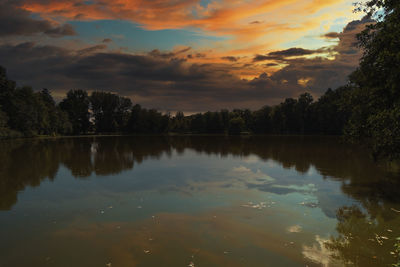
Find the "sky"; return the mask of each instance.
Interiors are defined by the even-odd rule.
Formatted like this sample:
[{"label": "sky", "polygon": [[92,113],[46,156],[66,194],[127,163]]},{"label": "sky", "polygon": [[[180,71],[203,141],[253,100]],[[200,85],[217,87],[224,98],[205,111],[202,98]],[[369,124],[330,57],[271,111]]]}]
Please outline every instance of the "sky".
[{"label": "sky", "polygon": [[317,99],[329,88],[335,88],[346,84],[348,75],[355,70],[362,54],[356,44],[356,34],[371,22],[360,13],[354,13],[353,0],[129,0],[0,0],[0,65],[6,68],[9,76],[21,86],[28,85],[35,89],[48,88],[56,99],[61,99],[69,89],[98,90],[110,91],[131,98],[133,103],[163,111],[182,111],[189,113],[223,109],[244,108],[255,110],[263,106],[278,104],[288,97],[296,97],[302,93],[309,92]]}]

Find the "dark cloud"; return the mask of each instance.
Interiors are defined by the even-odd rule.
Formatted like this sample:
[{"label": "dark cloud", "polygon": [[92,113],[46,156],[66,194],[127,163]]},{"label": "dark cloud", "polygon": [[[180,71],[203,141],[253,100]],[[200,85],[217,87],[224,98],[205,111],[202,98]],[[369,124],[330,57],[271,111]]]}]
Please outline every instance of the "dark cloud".
[{"label": "dark cloud", "polygon": [[15,36],[25,36],[43,33],[51,37],[58,37],[76,35],[76,33],[72,26],[68,24],[62,25],[55,25],[49,21],[41,19],[35,19],[31,17],[31,13],[27,11],[20,9],[13,4],[16,4],[12,1],[0,1],[0,37]]},{"label": "dark cloud", "polygon": [[235,62],[239,59],[237,57],[231,56],[224,56],[226,57],[222,57],[221,59],[226,60],[231,62]]},{"label": "dark cloud", "polygon": [[268,60],[272,60],[276,59],[276,57],[265,55],[257,55],[253,58],[253,62],[256,62]]},{"label": "dark cloud", "polygon": [[[276,104],[288,97],[296,97],[305,90],[310,91],[316,96],[320,95],[329,87],[335,88],[346,83],[348,75],[357,67],[360,53],[355,44],[355,34],[365,26],[365,22],[359,21],[339,34],[339,43],[329,50],[335,56],[330,59],[320,57],[308,58],[296,56],[315,54],[319,51],[329,51],[325,48],[311,50],[296,48],[273,52],[263,57],[284,59],[285,67],[270,75],[264,73],[251,80],[245,80],[234,74],[247,68],[252,69],[254,64],[242,64],[227,59],[227,63],[214,63],[206,64],[192,63],[184,59],[184,53],[190,51],[189,47],[177,51],[165,52],[154,50],[147,54],[132,54],[107,51],[104,44],[76,50],[51,46],[44,46],[33,43],[22,43],[18,45],[4,44],[0,46],[0,54],[1,64],[7,68],[11,78],[22,84],[32,85],[36,89],[46,87],[60,93],[73,88],[107,90],[133,97],[133,101],[149,107],[165,110],[182,110],[190,112],[194,111],[217,110],[224,108],[248,108],[255,109],[267,104]],[[195,52],[192,57],[198,56]],[[267,64],[276,64],[275,61]]]},{"label": "dark cloud", "polygon": [[78,54],[82,56],[83,55],[84,55],[97,52],[101,50],[103,50],[107,48],[107,46],[105,45],[97,45],[93,46],[78,50],[77,53]]},{"label": "dark cloud", "polygon": [[363,27],[368,24],[372,24],[376,22],[368,16],[366,16],[360,20],[355,20],[347,24],[343,31],[343,33],[346,32],[359,31],[361,25]]},{"label": "dark cloud", "polygon": [[[231,73],[232,67],[228,64],[191,64],[182,59],[155,57],[149,54],[141,55],[134,55],[122,53],[102,52],[83,53],[82,50],[76,51],[53,46],[42,46],[31,43],[25,43],[14,46],[10,45],[0,45],[0,57],[7,68],[11,78],[17,80],[20,85],[27,84],[39,89],[43,87],[51,88],[55,91],[63,91],[73,88],[111,90],[127,96],[139,97],[139,102],[145,106],[169,110],[199,111],[208,109],[217,110],[223,107],[227,108],[242,107],[258,107],[272,101],[277,102],[284,97],[293,93],[284,88],[277,90],[273,81],[263,76],[252,83],[241,79]],[[91,51],[91,46],[86,52]]]},{"label": "dark cloud", "polygon": [[355,51],[359,51],[358,53],[360,53],[359,49],[358,50],[357,40],[355,36],[365,28],[365,26],[374,23],[374,21],[367,17],[365,17],[361,20],[356,20],[351,22],[344,28],[343,32],[339,34],[338,39],[339,37],[339,42],[337,46],[335,47],[335,51],[340,54],[346,54],[350,55],[354,54]]},{"label": "dark cloud", "polygon": [[266,55],[256,55],[253,59],[254,62],[269,60],[284,60],[289,57],[301,56],[312,55],[312,54],[325,53],[329,51],[327,48],[323,48],[312,50],[300,48],[295,47],[297,48],[291,48],[284,50],[277,51],[271,52]]},{"label": "dark cloud", "polygon": [[188,53],[187,58],[191,59],[196,58],[205,58],[207,55],[204,53],[197,53],[195,54],[189,54]]},{"label": "dark cloud", "polygon": [[277,51],[269,53],[270,56],[286,57],[295,56],[300,56],[314,54],[319,52],[321,50],[311,50],[300,48],[292,48],[284,50],[278,51]]},{"label": "dark cloud", "polygon": [[[338,34],[339,41],[337,45],[329,49],[323,48],[314,51],[329,51],[332,55],[332,59],[317,57],[309,59],[305,58],[289,59],[285,59],[287,66],[272,75],[271,79],[278,80],[285,80],[289,84],[297,83],[302,86],[312,90],[316,95],[320,95],[329,87],[334,88],[346,84],[348,79],[348,75],[357,68],[362,52],[358,47],[356,35],[364,29],[366,25],[370,24],[372,21],[367,18],[363,18],[362,20],[352,21],[344,28],[343,32]],[[303,82],[303,85],[298,81]]]},{"label": "dark cloud", "polygon": [[324,37],[330,39],[334,39],[339,37],[340,35],[340,33],[334,32],[330,32],[325,34],[321,37]]},{"label": "dark cloud", "polygon": [[160,50],[156,49],[155,49],[148,53],[150,56],[155,57],[167,59],[176,57],[177,56],[180,54],[187,52],[192,49],[190,48],[192,47],[187,47],[180,50],[172,52],[161,52]]},{"label": "dark cloud", "polygon": [[109,38],[105,38],[105,40],[104,38],[102,42],[105,43],[109,43],[113,42],[113,40]]},{"label": "dark cloud", "polygon": [[49,29],[43,32],[46,34],[52,37],[56,37],[69,36],[76,35],[76,33],[73,27],[69,24],[66,24],[59,27]]}]

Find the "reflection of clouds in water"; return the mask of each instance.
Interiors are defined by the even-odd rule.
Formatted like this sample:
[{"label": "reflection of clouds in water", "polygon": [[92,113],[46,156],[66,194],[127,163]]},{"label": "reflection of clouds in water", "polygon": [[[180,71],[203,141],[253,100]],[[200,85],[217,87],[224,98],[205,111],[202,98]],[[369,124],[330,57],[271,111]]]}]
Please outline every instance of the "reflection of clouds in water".
[{"label": "reflection of clouds in water", "polygon": [[238,166],[240,167],[235,167],[230,171],[228,172],[228,176],[235,178],[242,181],[251,182],[256,184],[260,184],[271,183],[275,181],[275,179],[264,173],[259,170],[259,169],[255,172],[254,172],[250,169],[244,166]]},{"label": "reflection of clouds in water", "polygon": [[299,225],[294,225],[292,226],[291,226],[287,228],[287,232],[292,233],[300,233],[302,231],[302,227]]},{"label": "reflection of clouds in water", "polygon": [[[195,192],[209,191],[215,189],[248,189],[248,183],[262,186],[260,185],[271,184],[277,180],[258,169],[254,171],[242,165],[231,168],[227,171],[222,171],[221,176],[215,174],[207,172],[201,176],[197,179],[188,179],[187,175],[181,177],[183,182],[179,184],[176,183],[176,179],[172,180],[176,184],[166,186],[161,189],[163,191],[176,191],[185,192],[190,195]],[[207,178],[211,176],[211,179]]]},{"label": "reflection of clouds in water", "polygon": [[242,162],[243,161],[245,163],[250,164],[254,164],[260,162],[260,159],[256,156],[253,155],[243,158]]},{"label": "reflection of clouds in water", "polygon": [[328,267],[343,266],[339,262],[334,259],[334,253],[327,248],[326,249],[325,243],[329,241],[328,239],[324,239],[317,235],[315,238],[317,243],[315,243],[311,246],[309,246],[303,245],[303,249],[302,253],[304,257],[318,264],[320,264],[324,267]]},{"label": "reflection of clouds in water", "polygon": [[277,162],[272,160],[268,160],[267,162],[267,166],[271,168],[274,168],[280,166]]},{"label": "reflection of clouds in water", "polygon": [[249,182],[246,184],[248,188],[253,189],[257,189],[264,192],[268,192],[276,194],[283,195],[298,192],[298,193],[307,194],[313,194],[317,192],[318,190],[315,184],[312,183],[304,185],[299,185],[291,184],[287,185],[271,183],[272,182],[262,183],[263,182],[255,183]]},{"label": "reflection of clouds in water", "polygon": [[318,172],[316,171],[314,166],[311,166],[308,171],[307,174],[308,176],[312,176]]},{"label": "reflection of clouds in water", "polygon": [[299,192],[312,193],[317,191],[317,186],[316,188],[315,184],[309,183],[311,184],[303,185],[281,185],[275,184],[277,185],[272,185],[272,187],[277,188],[286,189],[290,190],[294,192]]}]

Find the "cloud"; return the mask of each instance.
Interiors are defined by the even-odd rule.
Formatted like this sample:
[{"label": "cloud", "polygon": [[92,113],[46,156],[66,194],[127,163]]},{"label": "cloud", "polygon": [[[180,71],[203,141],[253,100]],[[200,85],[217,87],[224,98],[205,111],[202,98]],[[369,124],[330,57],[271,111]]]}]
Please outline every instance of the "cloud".
[{"label": "cloud", "polygon": [[257,55],[253,58],[253,62],[258,62],[267,60],[271,60],[275,59],[275,57],[267,55]]},{"label": "cloud", "polygon": [[76,51],[76,53],[82,56],[83,55],[94,53],[98,52],[98,51],[106,49],[108,47],[105,45],[94,45],[96,46],[92,46]]},{"label": "cloud", "polygon": [[[317,96],[321,95],[328,87],[336,88],[347,83],[348,76],[358,65],[362,52],[358,47],[357,43],[356,34],[362,31],[366,25],[373,23],[368,17],[363,19],[350,22],[338,36],[339,40],[338,44],[330,48],[322,48],[314,50],[289,49],[268,54],[264,60],[269,60],[273,63],[284,63],[288,65],[271,75],[271,79],[277,81],[286,81],[288,85],[297,85],[308,89]],[[305,58],[303,57],[291,59],[288,55],[315,54],[325,52],[331,54],[331,58],[321,57]]]},{"label": "cloud", "polygon": [[256,62],[268,60],[284,60],[289,57],[303,56],[315,54],[325,53],[329,51],[327,48],[322,48],[313,50],[300,48],[294,47],[296,48],[291,48],[284,50],[277,51],[271,52],[266,55],[256,55],[253,59],[254,62]]},{"label": "cloud", "polygon": [[341,33],[334,32],[331,32],[327,33],[321,36],[329,39],[332,39],[339,38],[340,34]]},{"label": "cloud", "polygon": [[179,56],[179,55],[189,51],[190,49],[191,51],[191,47],[187,47],[176,51],[170,52],[162,52],[157,49],[155,49],[148,53],[150,56],[155,57],[167,59],[172,58]]},{"label": "cloud", "polygon": [[51,28],[43,32],[45,33],[45,34],[50,36],[51,37],[56,37],[69,36],[76,35],[76,33],[73,27],[69,24],[66,24],[59,27]]},{"label": "cloud", "polygon": [[282,57],[301,56],[314,54],[324,52],[324,49],[320,49],[312,50],[300,48],[294,47],[296,48],[290,48],[285,50],[277,51],[269,53],[270,56],[274,56],[279,58]]},{"label": "cloud", "polygon": [[238,58],[233,56],[224,56],[226,57],[221,57],[221,59],[229,61],[234,62],[238,61]]},{"label": "cloud", "polygon": [[[227,108],[247,108],[256,109],[268,104],[277,104],[287,97],[296,97],[306,90],[317,96],[323,94],[328,87],[335,88],[346,83],[347,77],[356,67],[361,54],[356,45],[355,34],[363,29],[368,20],[354,21],[340,33],[338,44],[328,50],[324,48],[313,50],[297,48],[275,51],[268,54],[269,60],[261,65],[257,62],[242,62],[227,58],[221,61],[212,61],[207,53],[194,51],[189,47],[178,48],[172,51],[153,50],[149,53],[135,54],[107,50],[105,44],[92,46],[81,49],[65,48],[49,45],[42,45],[30,42],[21,43],[16,45],[8,44],[0,45],[0,54],[1,62],[8,70],[11,78],[22,84],[32,85],[36,90],[45,87],[53,89],[60,94],[72,88],[108,90],[132,97],[134,102],[139,103],[146,107],[157,108],[163,110],[179,110],[194,112]],[[285,65],[277,71],[268,73],[264,71],[265,65],[277,64],[282,66],[282,60]],[[328,51],[333,54],[331,59],[319,56],[310,58],[303,56],[316,54],[322,51]],[[242,79],[240,73],[262,73],[254,78]],[[204,57],[202,62],[193,61],[190,57]]]},{"label": "cloud", "polygon": [[113,42],[113,40],[109,38],[105,38],[105,40],[104,38],[102,42],[105,43],[109,43]]},{"label": "cloud", "polygon": [[156,57],[148,54],[129,54],[117,52],[96,51],[104,47],[100,46],[91,47],[81,50],[71,50],[54,46],[42,46],[31,43],[24,43],[17,45],[0,45],[0,56],[11,77],[21,84],[31,85],[38,89],[45,87],[64,92],[73,88],[108,90],[118,92],[123,95],[132,96],[134,101],[149,107],[171,110],[200,111],[208,109],[217,110],[221,108],[260,106],[272,100],[276,102],[291,93],[284,90],[277,90],[273,85],[274,81],[266,80],[252,83],[241,79],[230,73],[233,67],[229,64],[192,64],[183,59],[175,58]]},{"label": "cloud", "polygon": [[31,12],[21,9],[16,6],[10,1],[0,1],[0,37],[15,36],[20,36],[18,35],[26,36],[43,33],[51,37],[58,37],[76,35],[76,33],[72,26],[68,24],[60,25],[55,23],[48,20],[39,19],[35,19],[31,17]]},{"label": "cloud", "polygon": [[[280,34],[281,38],[287,37],[285,34],[308,30],[312,28],[318,28],[325,16],[312,16],[323,9],[323,15],[329,12],[323,8],[330,7],[329,14],[340,12],[343,7],[341,1],[333,0],[307,0],[301,1],[291,0],[269,1],[252,0],[246,1],[233,1],[229,0],[211,1],[206,7],[201,4],[201,0],[176,0],[172,1],[156,0],[149,1],[133,0],[117,0],[111,1],[95,0],[91,1],[79,0],[17,0],[20,7],[26,10],[55,20],[59,19],[68,20],[124,20],[136,23],[148,30],[181,29],[194,28],[217,35],[233,36],[236,41],[246,43],[257,38],[262,38],[266,35]],[[292,19],[287,20],[288,16]]]}]

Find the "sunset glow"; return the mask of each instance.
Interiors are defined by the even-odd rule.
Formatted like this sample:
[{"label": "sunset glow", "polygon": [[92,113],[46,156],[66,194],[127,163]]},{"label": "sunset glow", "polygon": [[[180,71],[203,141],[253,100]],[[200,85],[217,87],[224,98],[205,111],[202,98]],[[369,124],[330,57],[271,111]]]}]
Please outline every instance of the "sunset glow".
[{"label": "sunset glow", "polygon": [[[361,14],[352,12],[354,8],[351,0],[242,0],[178,0],[168,1],[160,0],[72,1],[58,0],[54,1],[22,0],[18,1],[0,1],[3,11],[2,20],[12,21],[8,29],[0,33],[0,54],[11,77],[20,83],[51,88],[55,96],[61,96],[70,88],[109,90],[129,97],[145,106],[166,110],[182,110],[189,112],[237,107],[254,109],[266,104],[276,104],[286,97],[295,97],[306,90],[318,96],[328,89],[346,83],[347,75],[356,68],[360,54],[354,43],[355,34],[362,28]],[[49,62],[54,65],[49,69]]]}]

